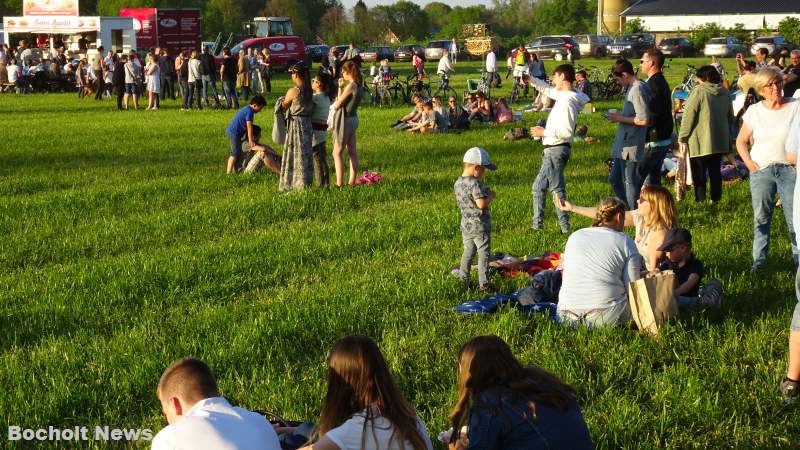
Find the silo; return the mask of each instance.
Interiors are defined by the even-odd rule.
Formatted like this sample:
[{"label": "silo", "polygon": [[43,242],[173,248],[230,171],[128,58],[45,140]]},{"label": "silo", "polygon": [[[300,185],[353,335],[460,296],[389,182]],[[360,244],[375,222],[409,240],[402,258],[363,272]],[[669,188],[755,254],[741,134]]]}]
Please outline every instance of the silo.
[{"label": "silo", "polygon": [[597,0],[602,3],[603,24],[606,31],[613,34],[622,32],[621,28],[624,24],[624,19],[618,15],[632,4],[632,0]]}]

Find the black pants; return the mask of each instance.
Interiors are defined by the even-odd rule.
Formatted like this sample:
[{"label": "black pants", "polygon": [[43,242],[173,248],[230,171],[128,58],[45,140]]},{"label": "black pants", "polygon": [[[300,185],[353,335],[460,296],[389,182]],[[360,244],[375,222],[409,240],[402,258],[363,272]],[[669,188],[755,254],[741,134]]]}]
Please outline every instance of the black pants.
[{"label": "black pants", "polygon": [[312,156],[315,176],[320,186],[329,187],[329,173],[327,164],[325,142],[324,142],[312,147]]},{"label": "black pants", "polygon": [[116,99],[117,106],[118,110],[122,110],[123,108],[124,87],[115,87]]},{"label": "black pants", "polygon": [[169,75],[161,77],[161,99],[170,98],[175,100],[175,92],[174,81],[173,76]]},{"label": "black pants", "polygon": [[202,102],[201,104],[202,96],[202,80],[197,80],[197,81],[189,83],[190,91],[188,106],[187,108],[191,108],[194,101],[197,100],[197,109],[202,109]]},{"label": "black pants", "polygon": [[271,71],[270,69],[266,69],[261,71],[261,73],[264,84],[265,89],[265,93],[271,93]]},{"label": "black pants", "polygon": [[94,70],[94,74],[96,78],[95,87],[96,91],[95,100],[101,100],[105,89],[105,83],[103,79],[103,74],[102,70]]},{"label": "black pants", "polygon": [[699,157],[691,157],[690,162],[696,202],[700,202],[706,200],[706,184],[707,178],[710,182],[711,201],[720,201],[722,193],[722,180],[720,168],[722,154],[712,154]]}]

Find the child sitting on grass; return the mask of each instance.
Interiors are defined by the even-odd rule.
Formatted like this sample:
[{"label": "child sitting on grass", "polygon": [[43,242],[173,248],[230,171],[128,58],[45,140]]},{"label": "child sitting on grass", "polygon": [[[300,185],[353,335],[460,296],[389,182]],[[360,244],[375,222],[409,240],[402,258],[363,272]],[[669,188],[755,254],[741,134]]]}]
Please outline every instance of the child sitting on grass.
[{"label": "child sitting on grass", "polygon": [[422,107],[422,113],[420,121],[407,130],[409,132],[419,132],[423,134],[442,132],[447,131],[447,119],[433,109],[433,105],[431,101],[426,101]]},{"label": "child sitting on grass", "polygon": [[275,173],[280,173],[281,156],[275,150],[268,146],[260,143],[261,132],[261,128],[254,124],[252,130],[254,145],[251,146],[247,140],[242,143],[242,149],[243,155],[242,160],[245,173],[255,173],[265,166]]},{"label": "child sitting on grass", "polygon": [[461,220],[460,227],[462,235],[463,251],[460,266],[460,278],[464,283],[468,283],[472,259],[477,252],[478,260],[478,274],[480,290],[488,292],[491,288],[488,282],[488,268],[490,249],[490,240],[491,228],[489,206],[496,196],[495,192],[489,188],[485,187],[481,181],[486,169],[495,170],[496,166],[490,162],[488,153],[484,149],[477,147],[472,147],[466,152],[463,158],[463,170],[462,174],[455,183],[454,187],[457,204],[461,212]]},{"label": "child sitting on grass", "polygon": [[692,238],[690,232],[683,227],[668,231],[663,243],[658,250],[666,252],[667,257],[658,266],[658,270],[673,270],[677,279],[677,286],[674,292],[674,296],[680,309],[684,310],[696,307],[707,307],[720,308],[721,286],[717,280],[710,280],[701,295],[700,285],[704,272],[703,263],[695,257],[692,251]]}]

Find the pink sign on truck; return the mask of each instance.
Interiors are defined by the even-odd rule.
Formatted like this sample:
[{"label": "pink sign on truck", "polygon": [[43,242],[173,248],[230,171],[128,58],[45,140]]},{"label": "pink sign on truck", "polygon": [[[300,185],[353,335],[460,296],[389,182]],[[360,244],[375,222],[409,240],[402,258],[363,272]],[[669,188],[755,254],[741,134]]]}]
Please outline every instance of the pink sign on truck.
[{"label": "pink sign on truck", "polygon": [[136,40],[138,48],[148,48],[158,46],[156,20],[156,8],[125,8],[120,10],[119,16],[130,17],[133,19],[133,24],[136,35]]},{"label": "pink sign on truck", "polygon": [[178,52],[200,49],[201,35],[201,17],[199,9],[169,9],[147,8],[125,8],[120,10],[120,16],[132,17],[134,21],[134,28],[136,32],[138,49],[148,49],[154,47],[166,48],[173,55]]}]

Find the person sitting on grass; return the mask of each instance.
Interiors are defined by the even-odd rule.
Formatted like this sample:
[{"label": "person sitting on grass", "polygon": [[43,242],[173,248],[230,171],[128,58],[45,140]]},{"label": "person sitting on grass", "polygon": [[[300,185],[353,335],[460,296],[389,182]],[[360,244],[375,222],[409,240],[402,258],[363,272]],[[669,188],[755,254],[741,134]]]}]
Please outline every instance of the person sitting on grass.
[{"label": "person sitting on grass", "polygon": [[711,279],[700,296],[700,287],[704,272],[704,267],[702,261],[698,260],[692,251],[692,237],[690,231],[684,228],[677,228],[669,232],[659,250],[666,252],[666,257],[659,265],[658,269],[662,271],[671,270],[676,274],[677,286],[674,292],[674,296],[679,307],[683,310],[695,307],[710,307],[719,308],[721,296],[721,286],[718,281]]},{"label": "person sitting on grass", "polygon": [[254,450],[281,450],[276,432],[263,416],[240,407],[234,407],[220,395],[215,378],[207,364],[197,358],[183,358],[172,363],[162,375],[157,388],[157,395],[165,417],[169,425],[156,434],[152,441],[152,450],[205,449]]},{"label": "person sitting on grass", "polygon": [[393,128],[400,130],[405,130],[412,126],[412,124],[417,122],[421,119],[424,101],[421,95],[416,93],[412,95],[411,99],[415,106],[413,110],[399,119],[399,120],[392,125]]},{"label": "person sitting on grass", "polygon": [[494,113],[491,102],[484,92],[478,91],[476,95],[476,103],[470,108],[469,113],[469,121],[490,122],[494,119]]},{"label": "person sitting on grass", "polygon": [[242,157],[242,141],[246,138],[250,148],[254,148],[256,144],[253,133],[254,115],[260,112],[266,105],[266,101],[263,96],[258,95],[253,97],[248,105],[242,108],[235,114],[228,127],[226,133],[229,138],[231,151],[227,164],[227,174],[233,173],[237,165],[238,160]]},{"label": "person sitting on grass", "polygon": [[477,147],[473,147],[466,152],[463,158],[463,173],[455,183],[454,187],[457,204],[461,212],[461,220],[460,227],[462,235],[463,251],[459,272],[461,282],[468,283],[469,279],[472,259],[477,251],[478,259],[478,269],[479,287],[481,291],[490,291],[491,287],[488,282],[488,265],[489,261],[491,225],[489,208],[496,195],[494,191],[484,186],[481,181],[486,169],[495,170],[497,166],[490,162],[488,153],[484,149]]},{"label": "person sitting on grass", "polygon": [[460,130],[469,128],[469,116],[465,109],[458,103],[458,99],[454,96],[450,96],[448,100],[447,117],[450,128]]},{"label": "person sitting on grass", "polygon": [[507,343],[497,336],[488,335],[474,337],[462,346],[458,356],[458,400],[451,415],[452,433],[446,439],[447,431],[443,437],[451,450],[484,449],[512,450],[523,449],[593,449],[588,428],[577,402],[575,391],[552,373],[536,366],[524,367],[512,353]]},{"label": "person sitting on grass", "polygon": [[496,112],[496,123],[502,124],[503,123],[510,123],[514,121],[513,114],[511,109],[504,98],[500,98],[494,103],[494,108]]},{"label": "person sitting on grass", "polygon": [[[397,386],[383,355],[375,342],[367,336],[347,336],[334,343],[327,361],[327,390],[318,427],[319,440],[302,448],[302,450],[432,450],[432,445],[424,424]],[[279,428],[278,432],[294,432],[291,427]]]},{"label": "person sitting on grass", "polygon": [[431,101],[428,101],[423,104],[423,109],[421,119],[413,126],[406,131],[411,132],[417,132],[424,134],[443,132],[447,131],[447,123],[444,117],[433,109],[433,105]]},{"label": "person sitting on grass", "polygon": [[254,144],[252,147],[246,139],[242,144],[242,165],[244,173],[254,173],[259,171],[262,167],[266,167],[274,173],[280,173],[281,157],[273,148],[260,142],[261,134],[261,129],[258,125],[253,125],[253,138]]},{"label": "person sitting on grass", "polygon": [[[638,280],[642,273],[641,257],[632,239],[622,232],[626,221],[625,204],[618,198],[610,197],[602,200],[597,208],[586,208],[586,215],[593,210],[594,220],[591,228],[583,228],[572,233],[568,238],[561,261],[564,270],[557,311],[560,322],[571,324],[585,324],[591,326],[614,326],[624,324],[630,321],[632,317],[627,293],[630,282]],[[566,210],[575,210],[574,206],[565,201],[559,202],[556,197],[557,205],[566,204]]]}]

